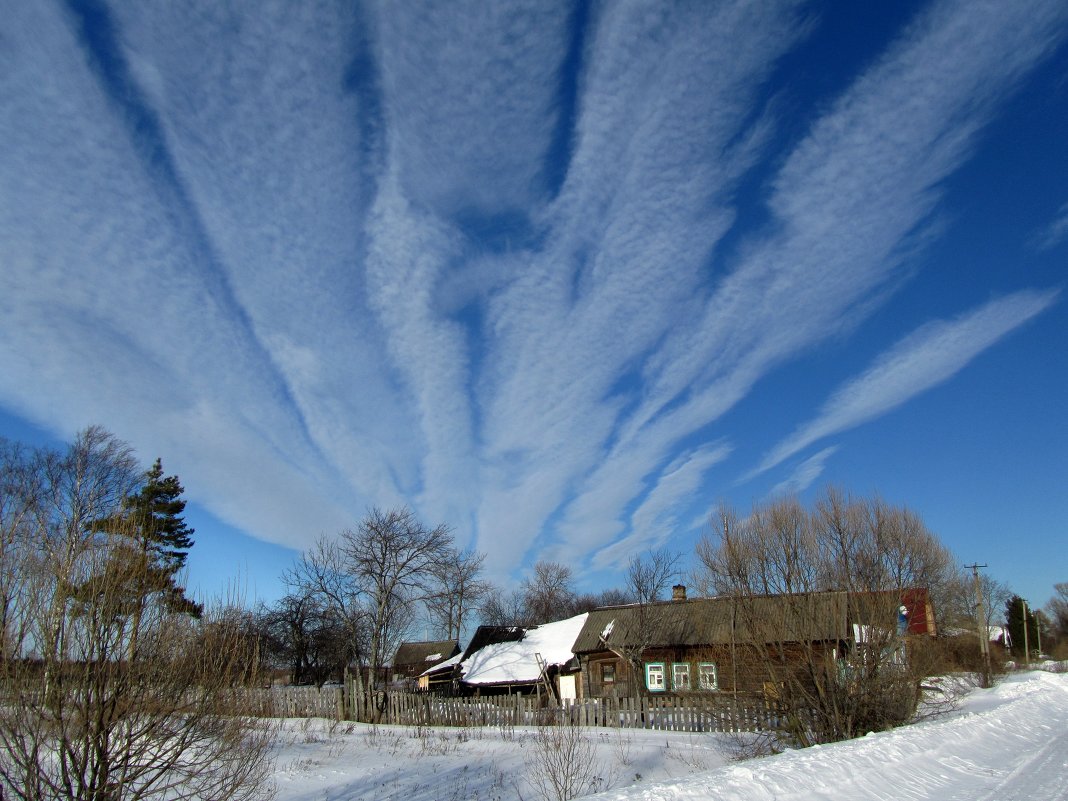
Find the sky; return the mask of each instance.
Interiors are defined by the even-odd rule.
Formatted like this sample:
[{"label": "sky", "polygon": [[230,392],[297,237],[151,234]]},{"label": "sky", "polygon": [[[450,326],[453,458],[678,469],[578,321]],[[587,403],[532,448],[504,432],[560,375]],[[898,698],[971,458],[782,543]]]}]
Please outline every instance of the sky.
[{"label": "sky", "polygon": [[964,563],[979,563],[1037,606],[1068,576],[1068,4],[1055,0],[870,3],[834,2],[309,2],[161,3],[0,0],[0,436],[38,443],[66,441],[88,424],[101,424],[183,481],[197,541],[190,557],[190,587],[209,596],[228,586],[267,600],[282,593],[278,577],[304,547],[356,524],[369,507],[410,506],[427,524],[448,523],[459,545],[485,552],[488,575],[508,587],[539,558],[572,564],[582,590],[618,585],[621,565],[650,547],[690,553],[716,503],[749,506],[791,492],[809,501],[827,485],[913,507]]}]

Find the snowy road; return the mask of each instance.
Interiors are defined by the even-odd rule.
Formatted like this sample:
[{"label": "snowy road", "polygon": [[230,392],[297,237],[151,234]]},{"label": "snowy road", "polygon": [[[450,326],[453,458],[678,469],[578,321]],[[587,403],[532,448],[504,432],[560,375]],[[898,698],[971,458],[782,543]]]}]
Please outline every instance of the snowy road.
[{"label": "snowy road", "polygon": [[1016,801],[1068,801],[1068,676],[1033,673],[1013,676],[992,691],[978,691],[969,700],[964,714],[945,720],[928,722],[831,746],[813,748],[726,767],[684,780],[633,787],[602,794],[596,798],[615,801],[677,801],[683,799],[705,799],[709,801]]}]

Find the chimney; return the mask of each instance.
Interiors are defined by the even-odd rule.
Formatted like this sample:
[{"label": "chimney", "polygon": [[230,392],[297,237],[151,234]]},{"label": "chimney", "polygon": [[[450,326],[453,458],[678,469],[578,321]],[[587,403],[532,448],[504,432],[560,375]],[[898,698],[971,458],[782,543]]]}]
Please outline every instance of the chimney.
[{"label": "chimney", "polygon": [[686,601],[686,585],[678,584],[673,586],[672,591],[672,601]]}]

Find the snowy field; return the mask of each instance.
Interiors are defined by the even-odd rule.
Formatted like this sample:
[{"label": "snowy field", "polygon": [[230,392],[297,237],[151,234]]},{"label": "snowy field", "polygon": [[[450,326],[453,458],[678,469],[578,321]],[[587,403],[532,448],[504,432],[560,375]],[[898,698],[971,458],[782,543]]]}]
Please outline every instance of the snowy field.
[{"label": "snowy field", "polygon": [[[732,740],[721,735],[591,729],[585,731],[592,746],[596,797],[618,801],[670,801],[676,799],[721,799],[725,801],[920,801],[1068,801],[1068,675],[1032,672],[1012,675],[993,690],[975,690],[962,701],[958,710],[942,718],[844,743],[743,762],[731,761]],[[531,761],[536,751],[534,729],[424,729],[381,727],[313,720],[285,722],[280,730],[275,779],[279,801],[388,801],[443,801],[471,799],[530,800],[540,798],[531,781],[537,775]]]}]

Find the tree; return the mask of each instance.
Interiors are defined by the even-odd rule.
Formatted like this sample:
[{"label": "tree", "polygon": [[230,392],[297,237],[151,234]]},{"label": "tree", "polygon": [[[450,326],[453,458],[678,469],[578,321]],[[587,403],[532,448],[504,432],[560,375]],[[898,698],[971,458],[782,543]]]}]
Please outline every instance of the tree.
[{"label": "tree", "polygon": [[1056,595],[1050,599],[1046,607],[1054,635],[1060,642],[1068,642],[1068,582],[1054,584]]},{"label": "tree", "polygon": [[[792,745],[805,745],[844,739],[905,722],[916,709],[924,666],[904,646],[899,610],[905,590],[945,584],[952,562],[948,553],[913,511],[892,506],[877,498],[851,498],[831,488],[808,510],[794,497],[755,506],[745,520],[723,505],[713,518],[713,534],[697,544],[704,582],[715,594],[733,597],[739,641],[732,644],[735,666],[743,658],[759,669],[769,695],[783,711],[781,736]],[[830,645],[815,633],[832,630],[844,619],[861,625],[852,640]],[[776,614],[769,617],[766,596],[775,596]]]},{"label": "tree", "polygon": [[328,603],[317,593],[294,591],[288,593],[272,605],[261,605],[255,616],[255,628],[265,657],[273,668],[285,669],[289,675],[289,682],[295,685],[314,684],[319,687],[331,679],[340,681],[344,678],[346,669],[355,659],[359,651],[350,640],[348,627],[343,619],[336,615]]},{"label": "tree", "polygon": [[[311,549],[303,554],[294,567],[284,573],[283,579],[290,591],[276,610],[273,623],[282,627],[278,634],[281,653],[287,653],[292,662],[295,682],[317,681],[320,670],[318,657],[310,652],[319,638],[317,631],[329,629],[335,632],[337,649],[333,660],[341,665],[342,674],[349,664],[360,664],[367,649],[368,615],[358,577],[336,541],[321,537]],[[357,671],[357,680],[362,683],[362,673]]]},{"label": "tree", "polygon": [[571,568],[566,565],[549,561],[539,561],[533,567],[531,575],[522,582],[525,612],[530,625],[543,623],[570,617],[576,596],[573,587],[573,574]]},{"label": "tree", "polygon": [[1029,659],[1032,654],[1037,652],[1039,638],[1038,621],[1033,610],[1026,600],[1017,595],[1013,595],[1005,604],[1005,621],[1011,643],[1010,652],[1015,656]]},{"label": "tree", "polygon": [[514,589],[508,592],[498,587],[491,586],[479,610],[479,620],[482,625],[493,626],[523,626],[528,625],[529,617],[526,608],[524,593],[519,589]]},{"label": "tree", "polygon": [[131,602],[130,612],[134,617],[127,655],[132,658],[137,646],[138,616],[142,615],[145,599],[156,596],[175,611],[199,617],[202,612],[201,605],[189,599],[178,582],[178,576],[185,564],[188,550],[192,547],[194,530],[187,525],[182,517],[186,504],[182,496],[184,490],[177,476],[164,476],[161,459],[157,458],[152,467],[146,472],[140,489],[124,498],[119,511],[91,522],[89,529],[94,532],[105,533],[111,538],[112,556],[117,571],[115,577],[125,574],[133,583],[127,589]]},{"label": "tree", "polygon": [[642,695],[650,693],[644,681],[638,680],[642,673],[646,651],[654,644],[654,640],[671,611],[658,604],[676,573],[681,556],[662,548],[631,557],[626,574],[626,590],[620,593],[626,603],[633,603],[636,617],[635,625],[624,632],[611,628],[601,634],[602,644],[627,664],[629,676],[633,677],[635,690]]},{"label": "tree", "polygon": [[[119,514],[122,500],[133,492],[138,472],[128,446],[95,426],[81,433],[65,452],[38,450],[13,462],[29,471],[28,480],[4,483],[4,509],[33,509],[20,531],[29,536],[3,555],[20,579],[18,590],[11,598],[7,650],[0,669],[0,797],[30,801],[45,799],[82,799],[86,801],[131,801],[135,799],[254,798],[262,797],[270,764],[270,734],[266,723],[245,718],[233,704],[233,689],[255,671],[256,655],[236,626],[220,625],[213,609],[199,620],[176,610],[157,593],[131,596],[131,588],[150,586],[146,560],[131,558],[130,542],[139,534],[128,518]],[[114,516],[114,525],[98,531],[92,523]],[[12,452],[8,450],[3,474],[11,475]],[[131,652],[128,644],[135,639],[140,644]]]},{"label": "tree", "polygon": [[368,651],[372,690],[377,687],[381,668],[395,651],[413,616],[413,604],[428,597],[431,592],[431,576],[449,558],[452,547],[451,530],[443,523],[431,529],[421,523],[409,508],[397,508],[385,511],[373,507],[356,529],[342,532],[339,539],[340,550],[359,585],[365,601],[369,624]]},{"label": "tree", "polygon": [[655,550],[651,550],[642,555],[634,555],[629,562],[626,575],[627,587],[639,604],[647,604],[661,600],[664,593],[677,573],[681,555],[662,548]]},{"label": "tree", "polygon": [[450,549],[441,561],[431,568],[431,586],[425,604],[431,619],[447,639],[459,640],[465,625],[489,590],[491,585],[480,578],[482,572],[485,555],[475,552]]},{"label": "tree", "polygon": [[443,565],[455,558],[450,529],[443,524],[430,528],[421,523],[409,508],[385,510],[371,508],[356,529],[343,530],[334,540],[322,538],[286,576],[287,582],[321,598],[346,628],[352,643],[366,660],[371,691],[379,689],[382,668],[395,651],[414,618],[415,606],[431,597],[435,591],[435,577],[444,570]]}]

